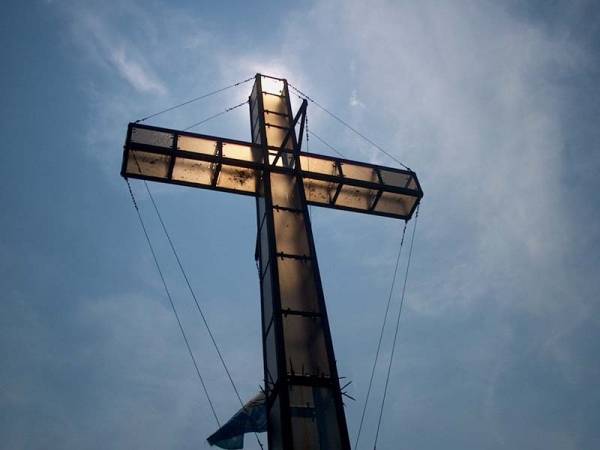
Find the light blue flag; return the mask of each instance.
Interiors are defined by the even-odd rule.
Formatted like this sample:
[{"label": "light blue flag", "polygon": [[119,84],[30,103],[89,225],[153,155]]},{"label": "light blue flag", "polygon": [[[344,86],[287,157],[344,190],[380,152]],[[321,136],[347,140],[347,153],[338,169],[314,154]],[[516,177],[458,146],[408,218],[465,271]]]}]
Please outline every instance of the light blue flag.
[{"label": "light blue flag", "polygon": [[243,448],[244,438],[244,433],[255,432],[263,432],[267,430],[267,422],[265,397],[264,393],[260,393],[249,401],[226,423],[214,433],[206,439],[212,447],[214,445],[221,448],[231,450]]}]

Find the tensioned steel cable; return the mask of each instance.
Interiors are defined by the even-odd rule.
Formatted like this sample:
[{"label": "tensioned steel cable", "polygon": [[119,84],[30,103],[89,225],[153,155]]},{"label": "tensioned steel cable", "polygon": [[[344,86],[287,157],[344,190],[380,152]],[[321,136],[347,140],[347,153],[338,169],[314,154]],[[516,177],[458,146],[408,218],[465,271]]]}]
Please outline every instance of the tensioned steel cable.
[{"label": "tensioned steel cable", "polygon": [[[306,147],[306,151],[309,155],[310,153],[310,148],[309,144],[310,136],[309,127],[308,108],[306,108],[305,111],[305,125]],[[311,205],[308,205],[308,211],[310,220],[312,221],[312,209]],[[308,159],[307,168],[308,171],[310,171],[310,159]]]},{"label": "tensioned steel cable", "polygon": [[309,144],[309,139],[311,135],[317,138],[321,142],[337,154],[343,158],[345,158],[345,156],[330,144],[323,139],[319,136],[312,130],[309,133],[308,113],[308,109],[306,109],[305,118],[305,125],[306,143],[306,147],[307,153],[310,153]]},{"label": "tensioned steel cable", "polygon": [[309,143],[309,139],[310,135],[309,130],[308,110],[308,108],[307,107],[305,110],[305,127],[306,143],[306,147],[307,153],[310,153]]},{"label": "tensioned steel cable", "polygon": [[405,297],[407,281],[411,262],[414,242],[418,219],[419,213],[419,206],[417,206],[415,217],[415,223],[413,229],[409,251],[406,269],[399,310],[397,315],[396,324],[392,348],[387,371],[386,379],[382,401],[380,409],[377,428],[375,437],[373,450],[376,450],[380,429],[385,402],[387,394],[392,364],[396,346],[400,320],[403,308]]},{"label": "tensioned steel cable", "polygon": [[333,118],[345,126],[360,137],[370,144],[375,148],[386,155],[406,169],[411,170],[410,168],[403,163],[372,140],[359,131],[335,114],[312,98],[290,83],[287,84],[301,97],[306,99],[314,104]]},{"label": "tensioned steel cable", "polygon": [[240,103],[234,106],[227,108],[224,110],[220,112],[210,116],[187,127],[183,129],[183,131],[187,131],[191,129],[207,122],[221,116],[242,106],[249,103],[249,99],[245,101]]},{"label": "tensioned steel cable", "polygon": [[[144,180],[145,187],[165,235],[168,241],[170,247],[175,257],[180,270],[184,278],[189,291],[192,297],[215,349],[241,406],[244,407],[244,404],[239,392],[226,363],[212,331],[209,325],[203,310],[200,305],[194,290],[191,285],[187,273],[184,268],[178,253],[165,224],[156,202],[149,188],[148,183]],[[259,438],[257,433],[254,433],[260,447],[263,448],[263,445]]]},{"label": "tensioned steel cable", "polygon": [[189,104],[211,96],[221,92],[225,91],[234,87],[242,85],[254,79],[254,76],[249,78],[241,81],[207,93],[201,95],[173,106],[167,108],[137,120],[135,123],[139,123],[167,112],[171,111]]},{"label": "tensioned steel cable", "polygon": [[402,234],[400,245],[397,256],[386,307],[378,341],[376,352],[372,367],[369,383],[365,400],[362,411],[360,423],[355,442],[354,449],[358,449],[358,445],[363,425],[373,383],[375,371],[379,356],[385,327],[386,325],[397,275],[398,269],[403,247],[407,225],[408,221],[405,221]]},{"label": "tensioned steel cable", "polygon": [[182,324],[161,268],[155,251],[151,241],[138,206],[132,189],[128,179],[125,178],[131,198],[148,245],[168,299],[178,324],[181,333],[201,384],[218,427],[220,428],[220,422],[209,394],[205,383],[200,371]]},{"label": "tensioned steel cable", "polygon": [[313,136],[316,138],[325,145],[332,150],[337,154],[343,158],[345,158],[345,156],[339,151],[334,147],[318,135],[314,131],[311,131],[312,136]]}]

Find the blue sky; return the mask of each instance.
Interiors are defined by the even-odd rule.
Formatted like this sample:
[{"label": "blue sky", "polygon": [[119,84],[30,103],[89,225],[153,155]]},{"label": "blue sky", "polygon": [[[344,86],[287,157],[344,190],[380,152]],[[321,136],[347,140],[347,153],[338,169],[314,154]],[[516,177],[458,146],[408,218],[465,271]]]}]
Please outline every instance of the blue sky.
[{"label": "blue sky", "polygon": [[[288,2],[95,1],[50,0],[6,3],[1,20],[2,51],[1,153],[0,279],[4,290],[0,304],[0,449],[207,448],[205,438],[216,429],[142,235],[124,182],[118,175],[126,124],[157,110],[261,72],[286,78],[347,120],[418,172],[425,192],[379,448],[384,449],[588,449],[600,447],[600,335],[599,152],[600,9],[593,1],[413,2],[338,0]],[[259,329],[259,292],[254,262],[255,224],[254,203],[246,197],[154,184],[156,198],[243,397],[253,397],[262,377]],[[313,208],[313,225],[340,373],[353,381],[346,410],[352,441],[355,435],[403,224],[397,221]],[[237,405],[139,182],[132,183],[221,420],[235,412]],[[392,162],[309,105],[309,127],[349,157],[388,165]],[[249,84],[150,121],[161,126],[184,127],[247,98]],[[241,108],[197,131],[249,140],[248,112]],[[371,445],[384,372],[382,363],[360,448]],[[390,328],[384,341],[384,361],[390,356]],[[328,153],[312,138],[310,151]],[[392,313],[398,310],[399,291],[395,293]]]}]

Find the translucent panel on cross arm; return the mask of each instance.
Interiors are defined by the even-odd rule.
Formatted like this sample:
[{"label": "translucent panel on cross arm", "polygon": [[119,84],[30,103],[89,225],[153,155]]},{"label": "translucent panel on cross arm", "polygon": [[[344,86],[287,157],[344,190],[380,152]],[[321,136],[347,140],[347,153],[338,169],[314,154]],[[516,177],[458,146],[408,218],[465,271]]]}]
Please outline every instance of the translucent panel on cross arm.
[{"label": "translucent panel on cross arm", "polygon": [[252,119],[251,125],[251,129],[257,131],[255,130],[260,130],[260,117],[257,112],[257,114],[255,118],[254,116]]},{"label": "translucent panel on cross arm", "polygon": [[414,176],[412,177],[411,177],[410,181],[407,187],[407,188],[416,190],[418,189],[417,184],[416,178]]},{"label": "translucent panel on cross arm", "polygon": [[266,219],[261,222],[260,235],[260,249],[261,267],[264,273],[270,260],[269,241],[268,231],[268,227]]},{"label": "translucent panel on cross arm", "polygon": [[252,137],[252,142],[256,144],[262,144],[262,137],[260,129],[260,127],[256,126],[254,128],[253,126]]},{"label": "translucent panel on cross arm", "polygon": [[390,214],[401,216],[405,216],[409,214],[417,200],[416,197],[387,192],[383,192],[375,208],[375,211]]},{"label": "translucent panel on cross arm", "polygon": [[272,303],[273,299],[272,294],[272,283],[271,270],[267,270],[265,273],[261,282],[262,291],[263,309],[262,307],[263,313],[264,326],[266,327],[270,324],[272,317],[273,307]]},{"label": "translucent panel on cross arm", "polygon": [[410,184],[414,182],[413,176],[402,172],[388,171],[390,170],[380,169],[381,176],[384,184],[398,187],[409,188]]},{"label": "translucent panel on cross arm", "polygon": [[374,198],[376,191],[364,188],[354,186],[344,185],[341,190],[338,196],[335,205],[364,210],[368,210]]},{"label": "translucent panel on cross arm", "polygon": [[149,152],[130,150],[128,154],[127,165],[127,173],[133,175],[140,175],[163,178],[167,178],[169,164],[171,157],[167,155],[163,155]]},{"label": "translucent panel on cross arm", "polygon": [[[266,126],[266,130],[267,142],[269,146],[281,147],[286,136],[288,131],[289,130],[273,126]],[[285,148],[289,149],[293,149],[293,139],[290,135],[286,143]]]},{"label": "translucent panel on cross arm", "polygon": [[295,164],[295,161],[292,153],[288,151],[282,151],[270,149],[268,150],[269,158],[269,163],[271,166],[282,167],[293,168]]},{"label": "translucent panel on cross arm", "polygon": [[256,82],[255,84],[254,82],[253,87],[250,96],[250,101],[251,103],[255,103],[257,100],[257,96],[258,90]]},{"label": "translucent panel on cross arm", "polygon": [[303,214],[289,211],[273,209],[277,252],[301,256],[303,255],[310,256],[310,253]]},{"label": "translucent panel on cross arm", "polygon": [[216,155],[217,140],[195,137],[180,135],[178,139],[177,145],[178,149],[192,152],[210,155]]},{"label": "translucent panel on cross arm", "polygon": [[289,127],[291,122],[287,115],[277,114],[273,113],[269,111],[265,111],[265,120],[266,124],[275,125],[282,127]]},{"label": "translucent panel on cross arm", "polygon": [[312,179],[308,178],[304,178],[304,186],[306,199],[308,202],[312,202],[324,204],[329,204],[334,195],[337,188],[337,183]]},{"label": "translucent panel on cross arm", "polygon": [[308,317],[297,315],[288,314],[283,316],[283,329],[285,345],[286,361],[288,374],[323,376],[330,376],[330,369],[327,354],[322,320],[317,317]]},{"label": "translucent panel on cross arm", "polygon": [[222,149],[224,157],[246,161],[261,162],[262,158],[262,151],[257,147],[246,145],[237,144],[224,142]]},{"label": "translucent panel on cross arm", "polygon": [[353,179],[358,180],[376,183],[380,183],[374,168],[358,165],[347,163],[342,163],[342,171],[345,178]]},{"label": "translucent panel on cross arm", "polygon": [[313,390],[313,387],[309,386],[301,385],[289,385],[289,402],[291,407],[308,406],[306,407],[314,408],[315,406]]},{"label": "translucent panel on cross arm", "polygon": [[[336,450],[342,448],[340,438],[338,421],[332,389],[324,387],[301,386],[290,386],[289,391],[292,421],[292,434],[294,438],[294,448],[309,448],[313,450]],[[303,447],[303,442],[309,442],[311,446]]]},{"label": "translucent panel on cross arm", "polygon": [[284,89],[284,85],[283,80],[277,79],[272,78],[263,76],[261,79],[261,85],[262,91],[277,95],[282,95]]},{"label": "translucent panel on cross arm", "polygon": [[302,208],[301,201],[298,190],[296,186],[297,181],[296,176],[292,175],[277,173],[271,173],[270,178],[271,182],[272,202],[274,206],[284,207],[298,209]]},{"label": "translucent panel on cross arm", "polygon": [[253,102],[250,103],[251,117],[251,124],[256,124],[259,116],[259,109],[257,104]]},{"label": "translucent panel on cross arm", "polygon": [[277,362],[277,354],[275,334],[275,327],[273,322],[269,328],[265,340],[266,364],[268,373],[270,376],[272,383],[276,383],[278,379]]},{"label": "translucent panel on cross arm", "polygon": [[269,411],[269,416],[268,420],[269,426],[269,450],[283,450],[283,442],[282,425],[281,410],[280,399],[279,395],[277,395]]},{"label": "translucent panel on cross arm", "polygon": [[217,187],[239,191],[256,193],[257,185],[257,175],[255,170],[237,166],[222,165],[218,178]]},{"label": "translucent panel on cross arm", "polygon": [[310,260],[302,260],[291,258],[285,258],[277,257],[281,303],[282,309],[289,309],[297,311],[316,313],[320,313],[319,300],[313,264]]},{"label": "translucent panel on cross arm", "polygon": [[271,95],[267,93],[263,93],[263,106],[265,110],[282,114],[287,114],[287,105],[285,97],[280,96],[276,95]]},{"label": "translucent panel on cross arm", "polygon": [[175,162],[172,179],[178,181],[182,181],[204,185],[210,185],[212,173],[211,168],[211,163],[209,162],[177,157]]},{"label": "translucent panel on cross arm", "polygon": [[257,208],[257,218],[258,226],[260,227],[264,219],[265,207],[266,207],[265,203],[265,199],[262,192],[262,186],[258,189],[257,204],[256,202]]},{"label": "translucent panel on cross arm", "polygon": [[312,157],[304,155],[300,155],[300,166],[303,171],[316,173],[328,175],[339,175],[338,170],[333,160]]},{"label": "translucent panel on cross arm", "polygon": [[313,390],[312,386],[292,385],[289,388],[291,424],[292,428],[293,449],[303,449],[320,450],[319,433],[326,431],[322,428],[332,425],[319,422],[316,419],[318,413],[315,408]]},{"label": "translucent panel on cross arm", "polygon": [[[339,433],[339,426],[333,393],[331,388],[292,385],[289,389],[292,421],[292,434],[294,438],[294,449],[310,448],[312,450],[337,450],[342,448]],[[306,442],[310,444],[306,447],[302,446]]]},{"label": "translucent panel on cross arm", "polygon": [[174,135],[171,133],[153,130],[142,128],[133,127],[131,135],[131,141],[137,143],[145,144],[168,148],[172,148]]}]

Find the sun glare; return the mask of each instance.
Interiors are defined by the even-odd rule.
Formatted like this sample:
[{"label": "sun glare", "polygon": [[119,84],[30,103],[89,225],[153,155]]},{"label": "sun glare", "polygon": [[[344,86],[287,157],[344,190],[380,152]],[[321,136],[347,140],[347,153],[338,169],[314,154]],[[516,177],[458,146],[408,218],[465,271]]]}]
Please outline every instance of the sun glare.
[{"label": "sun glare", "polygon": [[283,81],[263,76],[261,80],[261,85],[263,92],[267,92],[273,94],[282,95],[283,91]]}]

